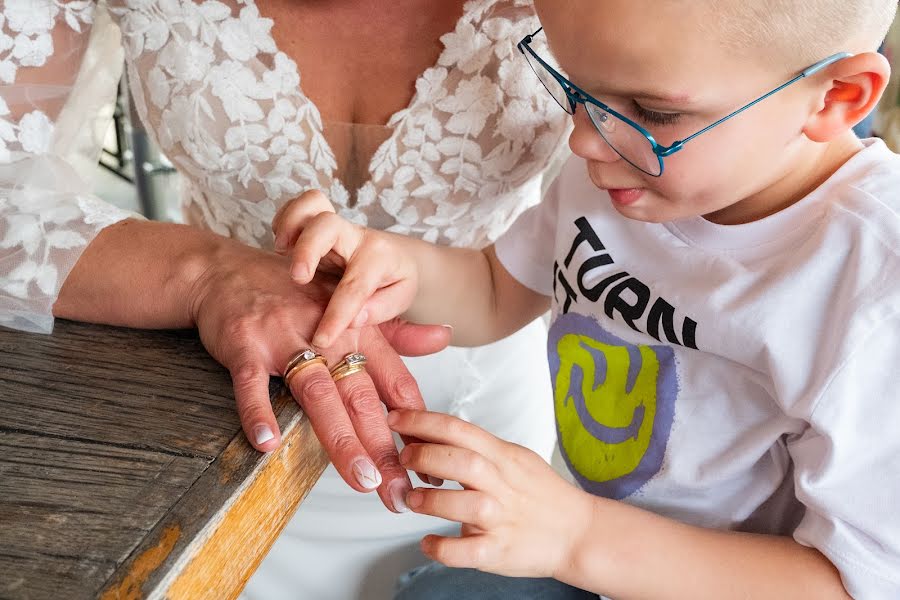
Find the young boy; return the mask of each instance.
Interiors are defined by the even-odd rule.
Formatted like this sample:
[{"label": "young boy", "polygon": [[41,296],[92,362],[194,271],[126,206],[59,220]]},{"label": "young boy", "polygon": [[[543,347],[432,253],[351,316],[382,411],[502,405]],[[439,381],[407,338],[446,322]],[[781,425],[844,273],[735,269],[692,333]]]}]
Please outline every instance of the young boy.
[{"label": "young boy", "polygon": [[[345,270],[313,343],[326,347],[344,327],[383,321],[405,310],[409,320],[453,325],[455,344],[478,345],[503,337],[551,307],[548,349],[561,454],[580,488],[567,484],[535,455],[444,414],[396,412],[387,416],[394,431],[422,440],[402,450],[403,464],[414,471],[463,483],[464,490],[416,489],[406,499],[413,510],[463,522],[461,538],[426,537],[422,550],[443,564],[516,577],[554,578],[565,583],[540,597],[586,597],[584,590],[621,600],[629,598],[900,598],[900,159],[877,140],[858,140],[850,129],[874,108],[889,77],[888,63],[875,52],[897,10],[896,0],[771,0],[767,2],[670,0],[534,0],[557,63],[530,51],[530,36],[519,46],[542,82],[564,109],[574,112],[573,157],[541,203],[522,216],[507,234],[482,253],[434,246],[353,226],[333,215],[315,194],[309,194],[282,213],[276,232],[294,242],[294,278],[306,282],[319,265]],[[425,569],[400,597],[531,597],[521,583],[474,571],[451,573]]]}]

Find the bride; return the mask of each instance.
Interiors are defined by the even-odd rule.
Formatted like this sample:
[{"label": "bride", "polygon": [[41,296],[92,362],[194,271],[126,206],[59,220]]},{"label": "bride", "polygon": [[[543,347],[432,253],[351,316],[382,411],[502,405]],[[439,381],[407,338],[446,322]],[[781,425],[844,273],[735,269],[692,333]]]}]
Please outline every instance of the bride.
[{"label": "bride", "polygon": [[[522,210],[539,200],[543,172],[561,148],[567,124],[516,49],[516,42],[539,27],[528,0],[326,0],[3,0],[0,11],[0,325],[49,333],[54,316],[135,327],[196,327],[208,351],[230,371],[244,431],[257,450],[273,450],[281,441],[268,401],[267,384],[307,342],[321,312],[326,292],[319,283],[301,288],[290,281],[286,259],[275,252],[270,224],[280,205],[309,189],[321,188],[346,216],[363,224],[451,245],[481,247],[495,239]],[[423,354],[440,347],[447,334],[433,329],[368,329],[336,349],[368,353],[371,379],[354,386],[319,385],[304,371],[290,383],[333,462],[245,588],[247,599],[387,597],[395,577],[421,560],[416,548],[421,535],[447,526],[428,517],[405,512],[404,497],[410,485],[383,420],[383,405],[420,405],[454,414],[549,457],[553,444],[541,321],[510,338],[485,348],[451,349],[400,363],[387,341],[407,353]],[[90,193],[90,183],[124,57],[133,100],[149,134],[181,173],[184,224],[151,223],[104,203]],[[382,478],[375,495],[357,476],[359,465]]]}]

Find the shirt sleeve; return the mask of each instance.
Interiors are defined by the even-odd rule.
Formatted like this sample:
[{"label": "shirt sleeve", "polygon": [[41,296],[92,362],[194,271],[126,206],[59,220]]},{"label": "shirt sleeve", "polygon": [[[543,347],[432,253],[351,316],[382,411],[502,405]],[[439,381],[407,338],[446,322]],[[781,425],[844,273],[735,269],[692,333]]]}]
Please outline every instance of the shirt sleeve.
[{"label": "shirt sleeve", "polygon": [[495,250],[498,260],[511,275],[523,285],[542,295],[551,296],[553,288],[553,267],[557,229],[560,189],[565,178],[565,167],[562,172],[549,186],[541,202],[522,213],[512,225],[495,243]]},{"label": "shirt sleeve", "polygon": [[52,309],[63,283],[87,245],[104,227],[133,215],[101,201],[91,193],[90,176],[95,170],[103,138],[111,117],[122,60],[118,29],[93,1],[75,0],[35,3],[30,0],[0,2],[0,326],[49,333],[53,324]]},{"label": "shirt sleeve", "polygon": [[807,432],[788,446],[795,464],[795,490],[797,497],[806,507],[806,514],[793,536],[799,543],[818,549],[838,568],[848,593],[856,599],[900,599],[900,371],[897,367],[900,354],[900,314],[895,313],[877,325],[833,375],[815,408]]}]

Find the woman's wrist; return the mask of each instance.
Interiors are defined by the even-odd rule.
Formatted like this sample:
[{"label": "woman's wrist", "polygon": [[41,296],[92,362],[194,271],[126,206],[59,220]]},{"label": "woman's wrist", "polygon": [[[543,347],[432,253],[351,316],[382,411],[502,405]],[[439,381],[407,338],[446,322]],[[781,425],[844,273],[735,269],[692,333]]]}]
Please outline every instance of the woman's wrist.
[{"label": "woman's wrist", "polygon": [[147,221],[125,220],[105,228],[91,241],[64,282],[53,310],[55,316],[76,320],[142,328],[171,328],[190,327],[195,324],[193,309],[194,294],[226,246],[239,243],[189,226]]},{"label": "woman's wrist", "polygon": [[239,265],[246,263],[245,254],[253,249],[231,239],[209,234],[209,239],[203,244],[188,246],[177,260],[179,285],[183,287],[187,309],[192,326],[197,326],[200,312],[204,303],[210,296],[222,278],[240,269]]}]

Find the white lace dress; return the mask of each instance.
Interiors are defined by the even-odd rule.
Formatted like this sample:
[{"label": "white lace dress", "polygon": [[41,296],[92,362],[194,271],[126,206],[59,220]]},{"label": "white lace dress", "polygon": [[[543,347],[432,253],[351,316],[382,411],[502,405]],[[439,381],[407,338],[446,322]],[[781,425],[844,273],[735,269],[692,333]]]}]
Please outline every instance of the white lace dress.
[{"label": "white lace dress", "polygon": [[[539,200],[543,170],[564,142],[568,123],[515,48],[517,41],[538,27],[528,0],[470,0],[454,30],[441,38],[444,48],[436,64],[420,75],[410,105],[393,115],[363,177],[345,186],[317,108],[304,96],[296,64],[277,48],[271,33],[272,21],[262,17],[253,0],[0,0],[0,325],[40,332],[52,330],[52,307],[62,284],[83,250],[102,228],[130,216],[92,196],[89,176],[94,170],[124,57],[135,105],[150,135],[181,173],[185,221],[258,247],[272,247],[271,219],[279,205],[311,187],[325,190],[344,215],[360,223],[444,244],[482,248],[496,238],[521,211]],[[329,468],[248,586],[247,595],[265,599],[379,597],[402,568],[412,564],[417,538],[442,524],[419,516],[389,514],[374,495],[355,494]],[[431,408],[456,414],[548,456],[555,440],[541,324],[537,322],[507,340],[481,349],[450,349],[435,356],[407,361]]]}]

